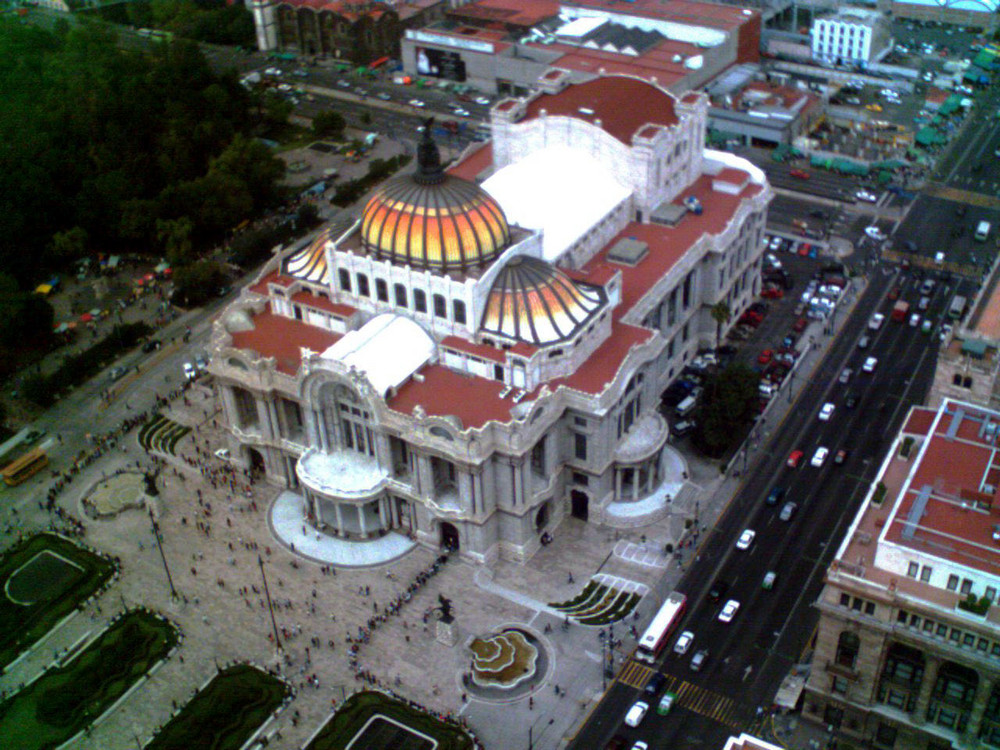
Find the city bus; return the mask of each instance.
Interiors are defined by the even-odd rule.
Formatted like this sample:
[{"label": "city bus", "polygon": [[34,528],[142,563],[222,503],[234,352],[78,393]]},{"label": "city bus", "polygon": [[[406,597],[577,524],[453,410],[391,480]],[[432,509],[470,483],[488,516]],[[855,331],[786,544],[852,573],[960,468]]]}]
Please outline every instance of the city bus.
[{"label": "city bus", "polygon": [[36,448],[16,459],[6,466],[0,472],[5,483],[9,486],[19,485],[49,464],[46,452],[41,448]]},{"label": "city bus", "polygon": [[669,594],[665,601],[640,639],[635,655],[636,659],[652,664],[683,616],[686,605],[686,596],[674,590]]}]

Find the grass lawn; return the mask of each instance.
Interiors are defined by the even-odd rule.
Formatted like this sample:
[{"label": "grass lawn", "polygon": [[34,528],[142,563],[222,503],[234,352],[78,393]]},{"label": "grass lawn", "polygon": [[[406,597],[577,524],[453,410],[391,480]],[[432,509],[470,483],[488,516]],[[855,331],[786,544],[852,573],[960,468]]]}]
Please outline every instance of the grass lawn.
[{"label": "grass lawn", "polygon": [[64,742],[92,723],[121,697],[147,671],[164,658],[177,641],[177,630],[172,624],[147,611],[135,610],[120,618],[68,664],[52,669],[26,688],[0,704],[0,747],[22,750],[41,750],[54,747]]},{"label": "grass lawn", "polygon": [[438,742],[437,750],[472,750],[473,744],[471,737],[459,728],[445,723],[426,713],[417,710],[380,692],[366,691],[352,696],[341,706],[310,743],[305,750],[343,750],[359,733],[373,716],[385,717],[369,723],[362,737],[355,742],[352,750],[417,750],[430,746],[417,735],[403,729],[385,719],[393,720],[432,738]]},{"label": "grass lawn", "polygon": [[177,714],[143,750],[172,750],[192,748],[203,750],[239,750],[273,711],[279,707],[288,693],[286,683],[250,665],[236,665],[222,671]]},{"label": "grass lawn", "polygon": [[[100,588],[114,572],[114,564],[62,538],[49,534],[39,534],[10,550],[0,560],[0,640],[0,669],[15,660],[20,653],[45,634],[80,603]],[[12,601],[11,595],[21,603]],[[30,592],[29,597],[20,592]]]}]

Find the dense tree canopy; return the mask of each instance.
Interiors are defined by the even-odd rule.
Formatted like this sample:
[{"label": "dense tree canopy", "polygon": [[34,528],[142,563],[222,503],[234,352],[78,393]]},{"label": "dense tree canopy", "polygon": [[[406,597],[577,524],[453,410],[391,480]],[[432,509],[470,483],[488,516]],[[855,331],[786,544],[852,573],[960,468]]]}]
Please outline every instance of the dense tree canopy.
[{"label": "dense tree canopy", "polygon": [[241,221],[278,200],[277,182],[283,174],[283,164],[251,136],[258,107],[234,76],[216,77],[195,44],[182,41],[162,45],[150,56],[119,49],[112,31],[88,23],[57,34],[5,20],[0,22],[0,202],[0,267],[28,289],[47,271],[61,268],[80,253],[134,251],[162,254],[169,249],[181,261]]},{"label": "dense tree canopy", "polygon": [[759,374],[742,363],[733,363],[711,378],[706,384],[697,420],[695,439],[700,448],[712,456],[721,456],[741,439],[757,411]]}]

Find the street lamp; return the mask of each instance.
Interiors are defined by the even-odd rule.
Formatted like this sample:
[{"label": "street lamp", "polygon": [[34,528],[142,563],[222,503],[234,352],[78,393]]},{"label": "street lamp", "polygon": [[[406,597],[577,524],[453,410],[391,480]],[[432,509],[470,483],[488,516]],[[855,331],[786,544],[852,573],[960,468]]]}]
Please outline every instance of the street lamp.
[{"label": "street lamp", "polygon": [[161,537],[158,525],[155,518],[151,507],[147,507],[148,512],[152,527],[153,535],[156,541],[170,589],[172,598],[175,600],[179,598],[173,583],[162,545]]},{"label": "street lamp", "polygon": [[258,555],[258,562],[262,577],[263,585],[267,601],[269,611],[272,622],[273,631],[276,647],[279,653],[282,651],[282,647],[278,631],[274,614],[273,607],[265,574],[263,561],[260,555]]}]

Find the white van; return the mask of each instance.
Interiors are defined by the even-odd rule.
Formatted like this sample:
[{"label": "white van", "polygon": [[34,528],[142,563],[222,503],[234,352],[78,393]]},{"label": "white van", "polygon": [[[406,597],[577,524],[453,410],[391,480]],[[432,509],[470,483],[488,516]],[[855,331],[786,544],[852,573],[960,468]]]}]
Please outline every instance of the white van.
[{"label": "white van", "polygon": [[986,221],[980,221],[977,226],[976,231],[974,236],[977,241],[985,242],[988,238],[991,227],[990,223]]},{"label": "white van", "polygon": [[697,396],[688,396],[678,404],[675,410],[675,414],[679,417],[683,418],[686,417],[692,413],[697,405]]}]

